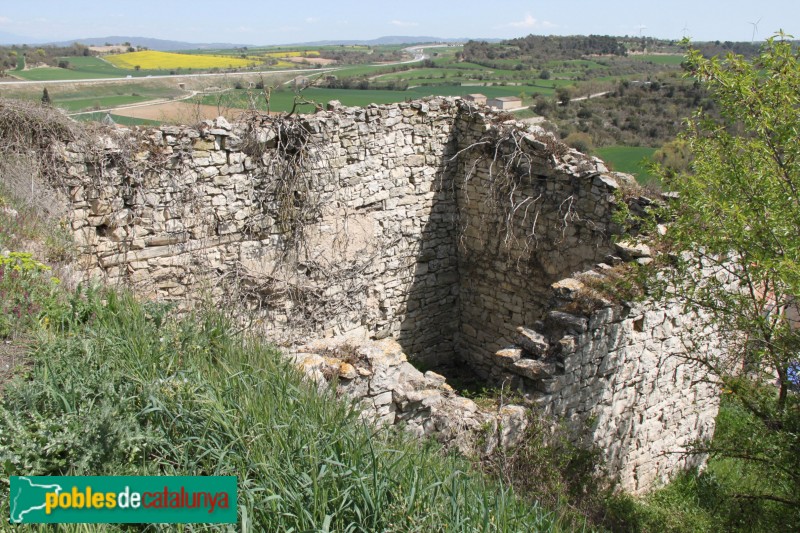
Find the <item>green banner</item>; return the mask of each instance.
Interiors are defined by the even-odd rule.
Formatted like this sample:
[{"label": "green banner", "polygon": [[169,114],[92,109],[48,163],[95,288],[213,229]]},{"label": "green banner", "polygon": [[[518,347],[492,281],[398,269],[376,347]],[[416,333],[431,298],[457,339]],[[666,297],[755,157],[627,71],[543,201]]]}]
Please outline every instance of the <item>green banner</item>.
[{"label": "green banner", "polygon": [[183,476],[179,477],[151,476],[11,476],[10,481],[9,507],[11,524],[54,523],[237,523],[237,478],[232,476]]}]

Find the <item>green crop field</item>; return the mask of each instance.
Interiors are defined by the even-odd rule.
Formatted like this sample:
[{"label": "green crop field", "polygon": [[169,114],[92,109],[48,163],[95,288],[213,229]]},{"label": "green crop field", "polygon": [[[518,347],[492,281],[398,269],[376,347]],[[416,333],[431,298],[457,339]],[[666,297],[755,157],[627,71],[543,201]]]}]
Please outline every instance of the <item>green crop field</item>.
[{"label": "green crop field", "polygon": [[148,101],[153,99],[150,97],[139,95],[115,95],[96,98],[80,98],[64,100],[62,99],[57,99],[53,101],[56,106],[71,112],[86,110],[95,108],[100,109],[109,108]]},{"label": "green crop field", "polygon": [[683,55],[662,55],[631,55],[630,58],[643,61],[647,61],[659,65],[680,65],[685,59]]},{"label": "green crop field", "polygon": [[140,71],[118,69],[109,63],[99,58],[90,56],[79,56],[75,57],[64,57],[59,59],[69,62],[70,68],[66,69],[53,67],[44,67],[21,71],[15,71],[15,76],[31,81],[74,80],[100,78],[124,78],[128,76],[137,77],[145,77],[149,75],[168,75],[170,71],[160,70],[138,70]]},{"label": "green crop field", "polygon": [[596,155],[605,161],[612,170],[634,175],[640,184],[645,184],[656,179],[647,168],[647,164],[656,150],[655,148],[645,147],[610,146],[595,149]]},{"label": "green crop field", "polygon": [[[313,88],[305,89],[302,94],[306,98],[324,104],[332,100],[337,100],[346,106],[365,106],[371,104],[386,104],[418,99],[428,96],[462,96],[473,93],[481,93],[488,97],[507,96],[518,96],[523,92],[526,96],[523,105],[530,105],[529,94],[536,93],[550,96],[554,94],[553,88],[530,86],[482,86],[437,85],[414,87],[404,91]],[[246,90],[228,92],[220,99],[220,95],[207,95],[200,98],[201,103],[209,105],[220,105],[233,108],[248,108],[250,99]],[[294,93],[286,90],[272,92],[270,111],[287,111],[291,109],[294,101]],[[307,105],[300,108],[301,112],[313,112],[313,106]]]},{"label": "green crop field", "polygon": [[[55,85],[48,88],[48,93],[53,105],[69,112],[75,112],[96,109],[102,109],[159,99],[168,99],[187,94],[177,87],[161,84],[138,82],[127,82],[125,83],[108,83],[87,85],[79,87],[74,87]],[[41,88],[25,88],[7,92],[5,96],[15,98],[38,101],[42,94]]]},{"label": "green crop field", "polygon": [[404,92],[407,94],[413,94],[412,98],[421,98],[425,96],[435,95],[440,96],[463,96],[468,94],[477,93],[483,94],[490,98],[504,96],[518,96],[523,92],[527,99],[529,94],[536,93],[546,95],[550,95],[554,94],[554,90],[549,87],[544,87],[528,85],[491,86],[469,85],[441,85],[439,86],[424,86],[416,87]]},{"label": "green crop field", "polygon": [[29,81],[42,81],[65,80],[75,80],[108,77],[112,77],[108,75],[101,75],[91,74],[75,70],[65,69],[54,67],[42,67],[33,69],[15,72],[16,77]]},{"label": "green crop field", "polygon": [[97,74],[97,77],[109,76],[112,77],[125,77],[129,72],[115,67],[106,61],[98,57],[88,56],[79,56],[77,57],[68,57],[60,58],[61,60],[68,61],[71,69],[82,72]]}]

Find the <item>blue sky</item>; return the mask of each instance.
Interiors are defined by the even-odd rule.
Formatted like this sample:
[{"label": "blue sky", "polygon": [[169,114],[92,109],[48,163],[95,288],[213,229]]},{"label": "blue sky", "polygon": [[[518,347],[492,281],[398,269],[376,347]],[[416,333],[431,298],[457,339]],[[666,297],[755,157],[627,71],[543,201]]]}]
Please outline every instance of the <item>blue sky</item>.
[{"label": "blue sky", "polygon": [[749,41],[753,33],[751,22],[759,21],[757,38],[764,38],[781,29],[800,38],[800,2],[796,0],[728,0],[722,1],[690,0],[664,1],[636,0],[558,0],[536,1],[497,0],[475,1],[402,0],[389,2],[354,0],[302,0],[298,1],[242,0],[103,0],[0,0],[0,33],[52,41],[112,35],[140,36],[194,42],[226,42],[257,45],[340,39],[370,39],[388,35],[423,35],[443,37],[488,37],[507,38],[531,34],[574,34],[645,35],[664,38],[680,38],[686,33],[695,40],[728,40]]}]

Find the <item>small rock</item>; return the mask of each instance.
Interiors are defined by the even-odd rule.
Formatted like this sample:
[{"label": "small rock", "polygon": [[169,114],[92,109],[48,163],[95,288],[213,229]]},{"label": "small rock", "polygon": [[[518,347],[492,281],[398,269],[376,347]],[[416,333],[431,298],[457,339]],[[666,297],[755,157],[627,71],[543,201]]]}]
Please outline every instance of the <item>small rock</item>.
[{"label": "small rock", "polygon": [[609,175],[605,174],[601,174],[595,177],[595,184],[600,185],[605,185],[608,189],[616,190],[620,188],[620,186],[614,178]]},{"label": "small rock", "polygon": [[651,257],[652,255],[649,246],[643,243],[638,243],[628,240],[615,243],[615,248],[620,254],[624,260],[629,261],[643,257]]},{"label": "small rock", "polygon": [[432,371],[428,371],[424,373],[424,377],[431,381],[440,386],[445,384],[447,378],[437,373]]},{"label": "small rock", "polygon": [[566,278],[552,284],[551,287],[560,298],[568,298],[585,287],[585,285],[579,280],[572,278]]},{"label": "small rock", "polygon": [[588,328],[588,319],[571,314],[558,311],[552,311],[547,314],[546,320],[548,325],[573,331],[577,333],[584,333]]},{"label": "small rock", "polygon": [[516,362],[521,359],[523,350],[517,347],[509,347],[500,350],[495,353],[495,357],[497,357],[500,364],[507,367],[512,366]]},{"label": "small rock", "polygon": [[530,359],[522,359],[513,364],[512,370],[518,374],[534,380],[551,377],[555,372],[555,365],[552,363],[545,363],[541,361]]},{"label": "small rock", "polygon": [[549,346],[547,339],[543,335],[532,329],[524,327],[517,327],[517,334],[518,332],[517,342],[525,351],[535,356],[540,356],[546,353]]},{"label": "small rock", "polygon": [[349,380],[353,379],[359,375],[355,368],[351,364],[345,363],[341,363],[339,366],[339,371],[338,373],[340,378]]},{"label": "small rock", "polygon": [[547,144],[537,139],[532,135],[526,135],[522,138],[525,142],[535,149],[540,150],[547,150]]},{"label": "small rock", "polygon": [[559,340],[558,344],[562,355],[574,353],[576,350],[576,340],[574,336],[566,336]]},{"label": "small rock", "polygon": [[498,417],[498,421],[500,429],[500,436],[499,443],[500,447],[506,449],[520,443],[528,426],[527,410],[523,406],[509,405],[501,408]]},{"label": "small rock", "polygon": [[637,187],[638,184],[634,176],[625,173],[617,172],[611,172],[610,176],[614,178],[616,182],[617,182],[626,188]]}]

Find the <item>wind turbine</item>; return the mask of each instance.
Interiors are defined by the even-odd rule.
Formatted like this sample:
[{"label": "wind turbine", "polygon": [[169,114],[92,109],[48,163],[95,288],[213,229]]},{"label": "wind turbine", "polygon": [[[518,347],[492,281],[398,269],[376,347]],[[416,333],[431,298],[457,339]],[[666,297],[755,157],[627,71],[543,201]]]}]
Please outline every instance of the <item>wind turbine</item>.
[{"label": "wind turbine", "polygon": [[640,35],[640,39],[641,38],[643,34],[643,30],[648,28],[644,25],[639,25],[638,27]]},{"label": "wind turbine", "polygon": [[683,36],[685,39],[687,36],[689,31],[690,31],[688,27],[688,21],[687,21],[684,26],[682,30]]},{"label": "wind turbine", "polygon": [[764,17],[760,17],[756,22],[752,22],[748,23],[753,26],[753,30],[751,38],[751,43],[755,41],[754,40],[758,30],[758,25],[762,19]]}]

